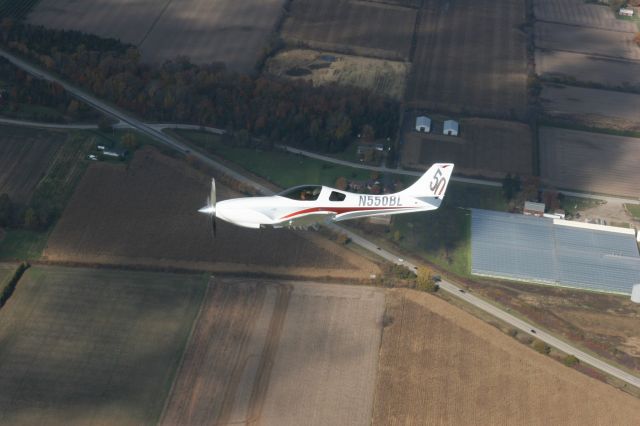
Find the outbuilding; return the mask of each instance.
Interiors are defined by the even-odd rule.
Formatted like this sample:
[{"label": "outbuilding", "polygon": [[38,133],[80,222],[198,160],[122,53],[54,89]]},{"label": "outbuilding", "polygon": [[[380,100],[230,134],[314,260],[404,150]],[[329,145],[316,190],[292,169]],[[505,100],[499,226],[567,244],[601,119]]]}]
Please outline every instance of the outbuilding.
[{"label": "outbuilding", "polygon": [[416,119],[416,131],[421,132],[429,133],[431,129],[431,120],[429,117],[425,116],[418,116]]},{"label": "outbuilding", "polygon": [[545,203],[539,203],[535,202],[525,201],[524,205],[523,214],[532,216],[543,217],[545,212]]},{"label": "outbuilding", "polygon": [[119,160],[124,160],[128,154],[128,151],[124,150],[117,149],[111,148],[107,148],[102,151],[102,154],[105,156],[121,159]]},{"label": "outbuilding", "polygon": [[445,120],[444,123],[443,130],[443,134],[445,135],[458,136],[459,130],[459,125],[457,121],[453,120]]},{"label": "outbuilding", "polygon": [[619,9],[619,15],[622,16],[633,17],[634,13],[634,10],[631,8],[623,8]]}]

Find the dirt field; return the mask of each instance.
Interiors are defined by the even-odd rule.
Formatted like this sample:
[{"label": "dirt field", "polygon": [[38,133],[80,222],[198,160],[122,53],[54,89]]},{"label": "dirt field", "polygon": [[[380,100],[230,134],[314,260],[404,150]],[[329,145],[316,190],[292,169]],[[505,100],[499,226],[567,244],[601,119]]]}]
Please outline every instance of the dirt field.
[{"label": "dirt field", "polygon": [[464,0],[456,1],[424,0],[414,60],[414,72],[408,89],[410,106],[429,109],[456,112],[465,110],[472,113],[490,114],[501,118],[523,115],[527,106],[526,83],[526,56],[525,35],[517,28],[525,22],[525,3],[518,0],[511,0],[498,2],[491,0]]},{"label": "dirt field", "polygon": [[[100,263],[198,269],[233,272],[270,273],[286,275],[321,277],[366,278],[379,271],[377,266],[312,231],[264,230],[249,230],[218,221],[217,238],[212,239],[207,217],[196,211],[205,204],[210,185],[210,179],[181,161],[169,158],[150,148],[143,148],[126,168],[123,164],[93,163],[81,181],[49,240],[43,256],[50,260],[89,263]],[[236,196],[223,186],[218,185],[218,200]]]},{"label": "dirt field", "polygon": [[535,43],[537,47],[541,48],[597,55],[608,57],[635,60],[640,60],[640,48],[633,43],[633,33],[606,30],[593,28],[573,26],[542,22],[535,22]]},{"label": "dirt field", "polygon": [[15,425],[74,425],[101,424],[134,425],[155,424],[159,417],[182,352],[205,290],[206,278],[200,275],[183,275],[44,267],[34,267],[26,272],[11,299],[0,311],[0,423]]},{"label": "dirt field", "polygon": [[384,300],[383,291],[373,288],[336,285],[232,279],[215,279],[210,286],[198,322],[188,346],[161,423],[165,425],[186,424],[233,424],[298,425],[302,420],[309,425],[332,424],[366,425],[370,422]]},{"label": "dirt field", "polygon": [[1,126],[0,131],[0,194],[7,193],[13,201],[20,203],[28,202],[37,184],[44,175],[56,153],[67,137],[66,132],[59,132],[41,131]]},{"label": "dirt field", "polygon": [[630,21],[622,20],[616,18],[613,11],[606,5],[590,4],[582,0],[533,0],[535,18],[540,21],[554,22],[617,31],[635,33],[637,29],[634,23]]},{"label": "dirt field", "polygon": [[319,51],[298,49],[280,51],[276,56],[270,58],[266,65],[266,72],[276,76],[291,79],[300,79],[311,81],[316,85],[322,85],[334,83],[342,85],[359,87],[368,89],[377,94],[399,100],[404,96],[405,83],[408,71],[409,64],[404,62],[384,60],[346,55],[333,54]]},{"label": "dirt field", "polygon": [[640,171],[637,166],[640,161],[640,139],[554,128],[544,127],[539,129],[541,176],[544,181],[560,188],[567,188],[584,191],[634,197],[640,197],[640,190],[638,186],[640,179]]},{"label": "dirt field", "polygon": [[532,174],[532,137],[529,127],[519,123],[485,119],[472,118],[460,120],[460,134],[457,138],[434,133],[425,134],[412,131],[405,133],[402,160],[403,165],[413,168],[426,168],[435,162],[452,162],[456,164],[456,172],[471,175],[481,175],[489,177],[503,177],[507,172],[528,175]]},{"label": "dirt field", "polygon": [[589,55],[561,51],[541,50],[536,50],[535,58],[536,64],[536,72],[543,77],[557,77],[591,83],[595,83],[611,87],[622,88],[630,86],[640,90],[640,62],[610,59]]},{"label": "dirt field", "polygon": [[282,36],[291,43],[301,42],[316,49],[398,60],[408,60],[417,10],[390,4],[362,1],[326,0],[294,0],[291,4],[291,11],[283,26]]},{"label": "dirt field", "polygon": [[588,126],[624,130],[640,131],[640,115],[636,112],[640,111],[640,95],[635,94],[567,86],[552,84],[544,84],[540,99],[546,113],[551,116],[562,118]]},{"label": "dirt field", "polygon": [[640,401],[609,386],[588,377],[526,347],[487,324],[436,298],[425,294],[396,290],[388,294],[386,316],[392,318],[392,324],[384,328],[380,353],[378,378],[373,417],[373,425],[438,424],[467,424],[484,425],[507,424],[564,424],[569,425],[602,424],[632,425],[640,415]]},{"label": "dirt field", "polygon": [[140,47],[144,61],[159,63],[179,56],[187,56],[195,63],[225,62],[232,70],[251,71],[267,44],[268,38],[281,14],[284,0],[269,0],[236,2],[227,0],[214,1],[202,0],[165,1],[137,0],[123,2],[119,0],[106,0],[99,2],[78,2],[74,0],[42,0],[29,17],[30,22],[53,28],[73,29],[108,37],[117,38]]}]

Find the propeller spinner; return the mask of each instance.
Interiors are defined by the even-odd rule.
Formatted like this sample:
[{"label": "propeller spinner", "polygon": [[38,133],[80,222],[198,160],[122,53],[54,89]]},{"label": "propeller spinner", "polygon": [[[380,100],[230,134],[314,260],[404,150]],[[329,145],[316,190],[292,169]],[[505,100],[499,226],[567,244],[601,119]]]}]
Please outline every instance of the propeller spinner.
[{"label": "propeller spinner", "polygon": [[207,205],[199,210],[199,212],[207,214],[210,216],[211,224],[212,236],[215,237],[216,235],[216,216],[215,212],[216,200],[216,192],[215,179],[212,178],[211,191],[210,195],[207,200]]}]

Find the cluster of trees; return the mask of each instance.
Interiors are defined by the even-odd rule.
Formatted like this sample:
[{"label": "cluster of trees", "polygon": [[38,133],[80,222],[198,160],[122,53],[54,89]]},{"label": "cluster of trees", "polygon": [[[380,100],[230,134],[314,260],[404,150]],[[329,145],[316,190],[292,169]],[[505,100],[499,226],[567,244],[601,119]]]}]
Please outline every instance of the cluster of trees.
[{"label": "cluster of trees", "polygon": [[56,214],[53,208],[44,203],[33,204],[26,206],[13,202],[8,194],[4,193],[0,195],[0,227],[19,229],[38,230],[43,230],[48,228],[55,220]]},{"label": "cluster of trees", "polygon": [[155,67],[142,63],[137,49],[133,46],[74,31],[51,30],[4,19],[0,24],[0,41],[11,50],[38,62],[49,69],[128,110],[133,111],[150,120],[187,123],[216,127],[234,131],[245,130],[254,137],[265,138],[324,152],[341,151],[363,129],[379,138],[395,136],[398,123],[398,103],[358,88],[340,87],[335,85],[315,87],[309,82],[277,80],[260,76],[251,76],[230,72],[220,65],[194,65],[186,58],[178,58]]},{"label": "cluster of trees", "polygon": [[[86,120],[95,119],[100,115],[88,106],[71,97],[60,85],[33,78],[32,76],[17,68],[4,58],[0,58],[0,108],[4,115],[25,117],[37,120],[55,122],[62,122],[66,116],[70,120]],[[57,112],[49,112],[45,109],[24,109],[24,105],[52,108]]]},{"label": "cluster of trees", "polygon": [[513,176],[511,174],[507,174],[502,183],[503,194],[506,200],[513,204],[513,206],[521,207],[524,201],[531,201],[544,202],[547,210],[552,212],[560,208],[562,203],[563,197],[558,191],[552,190],[540,191],[540,182],[538,177],[528,177],[523,180],[517,175]]}]

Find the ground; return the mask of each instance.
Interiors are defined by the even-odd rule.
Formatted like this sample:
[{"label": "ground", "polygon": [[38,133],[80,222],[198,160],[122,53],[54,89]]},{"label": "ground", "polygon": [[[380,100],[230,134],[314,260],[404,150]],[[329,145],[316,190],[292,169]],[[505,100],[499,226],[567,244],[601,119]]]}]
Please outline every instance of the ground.
[{"label": "ground", "polygon": [[110,0],[80,4],[73,0],[42,0],[29,16],[29,22],[53,28],[72,29],[118,39],[137,46],[140,50],[144,61],[161,64],[166,60],[186,55],[195,63],[207,63],[218,62],[225,63],[230,69],[247,72],[252,70],[267,46],[269,37],[282,13],[283,0],[272,0],[235,2],[227,0],[209,1],[205,0],[165,1],[136,0],[124,2],[117,0]]},{"label": "ground", "polygon": [[[534,8],[534,12],[537,20],[586,27],[599,28],[612,31],[633,33],[637,30],[633,22],[617,19],[614,13],[608,5],[596,4],[582,0],[533,0]],[[572,31],[568,27],[566,31]]]},{"label": "ground", "polygon": [[[379,272],[377,266],[313,231],[294,231],[269,229],[257,230],[242,228],[218,220],[217,237],[212,238],[208,217],[197,212],[205,203],[210,190],[210,178],[182,161],[168,157],[151,148],[145,148],[138,151],[129,165],[109,163],[93,163],[86,173],[51,235],[43,258],[54,261],[144,266],[154,268],[180,268],[230,272],[271,273],[276,275],[354,278],[368,278],[370,274]],[[241,196],[218,183],[218,200]]]},{"label": "ground", "polygon": [[161,423],[165,425],[186,424],[256,423],[268,425],[297,425],[304,419],[305,425],[333,424],[370,425],[373,389],[375,385],[376,366],[384,306],[384,292],[375,288],[280,281],[238,279],[214,279],[210,284],[205,301],[167,404]]},{"label": "ground", "polygon": [[179,360],[204,293],[207,279],[201,275],[181,275],[53,267],[33,267],[25,273],[11,299],[0,311],[0,389],[0,423],[16,425],[42,424],[55,425],[116,424],[121,425],[155,424],[159,417]]},{"label": "ground", "polygon": [[640,48],[633,41],[634,33],[614,31],[589,27],[573,26],[544,22],[535,22],[536,47],[540,48],[590,54],[617,59],[640,60]]},{"label": "ground", "polygon": [[640,119],[636,111],[640,110],[640,94],[627,93],[554,84],[544,84],[540,98],[546,114],[554,118],[564,119],[569,125],[579,124],[583,126],[628,131],[640,132]]},{"label": "ground", "polygon": [[640,332],[637,327],[640,317],[637,307],[627,296],[612,295],[522,283],[476,278],[471,282],[466,282],[469,288],[480,295],[528,319],[544,329],[551,330],[568,341],[595,354],[601,358],[618,364],[632,371],[640,372]]},{"label": "ground", "polygon": [[541,177],[547,184],[561,188],[571,189],[588,192],[611,194],[633,197],[638,197],[638,183],[640,176],[637,165],[640,160],[640,139],[635,138],[609,135],[557,128],[541,127],[539,131],[540,147]]},{"label": "ground", "polygon": [[59,149],[68,136],[67,132],[42,131],[2,126],[0,130],[0,194],[7,193],[15,203],[28,203],[38,183],[46,172]]},{"label": "ground", "polygon": [[402,164],[407,167],[425,169],[435,162],[451,162],[455,163],[457,173],[468,175],[479,175],[496,178],[501,178],[507,173],[526,175],[531,175],[533,170],[532,151],[533,153],[531,131],[527,125],[521,123],[475,118],[460,119],[460,133],[458,137],[444,136],[437,129],[433,129],[431,133],[421,133],[411,130],[406,132],[404,138],[404,147],[402,153]]},{"label": "ground", "polygon": [[551,79],[558,79],[563,82],[580,82],[588,84],[596,84],[623,90],[630,88],[640,91],[640,84],[637,77],[640,73],[640,62],[610,59],[586,54],[562,51],[537,49],[535,55],[536,71],[542,78]]},{"label": "ground", "polygon": [[527,107],[526,78],[526,36],[520,28],[525,23],[525,1],[511,0],[498,2],[490,0],[465,0],[453,1],[425,0],[421,11],[420,24],[417,30],[415,54],[413,58],[414,71],[408,85],[408,102],[411,107],[425,108],[430,110],[479,114],[502,118],[523,117]]},{"label": "ground", "polygon": [[385,60],[330,53],[319,51],[303,49],[293,49],[279,52],[268,60],[265,71],[270,74],[279,77],[312,81],[314,85],[322,85],[334,83],[368,89],[377,94],[399,100],[403,99],[409,64],[405,62]]},{"label": "ground", "polygon": [[396,60],[408,60],[411,46],[416,16],[415,9],[379,2],[328,0],[294,0],[291,4],[291,10],[283,26],[281,34],[285,41],[293,45],[301,44],[317,49]]},{"label": "ground", "polygon": [[4,263],[0,263],[0,293],[1,293],[4,287],[4,285],[10,278],[15,271],[16,269],[16,265],[14,264]]},{"label": "ground", "polygon": [[543,424],[547,423],[579,425],[588,424],[609,424],[632,425],[640,415],[640,401],[586,376],[528,348],[484,322],[433,296],[405,290],[394,290],[387,295],[386,324],[383,333],[372,423],[376,425],[401,424]]}]

